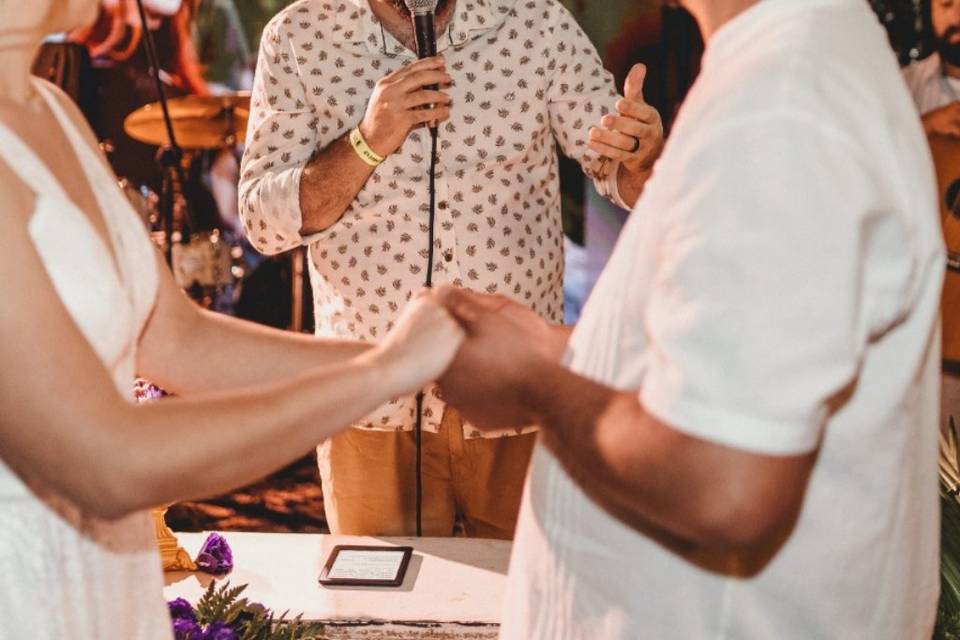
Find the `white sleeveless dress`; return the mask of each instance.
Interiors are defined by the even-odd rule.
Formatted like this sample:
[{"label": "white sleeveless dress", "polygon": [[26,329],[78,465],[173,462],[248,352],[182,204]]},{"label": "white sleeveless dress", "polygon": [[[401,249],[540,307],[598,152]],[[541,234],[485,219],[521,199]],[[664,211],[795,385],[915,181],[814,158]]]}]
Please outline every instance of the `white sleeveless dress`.
[{"label": "white sleeveless dress", "polygon": [[[102,521],[83,512],[30,477],[18,477],[3,463],[0,449],[0,640],[39,639],[76,639],[170,640],[172,632],[162,592],[163,580],[150,514],[141,512],[117,521]],[[144,228],[99,156],[88,146],[60,106],[51,86],[38,81],[36,85],[67,135],[89,181],[107,225],[116,261],[86,216],[77,208],[42,161],[7,127],[0,125],[0,155],[36,194],[35,209],[29,222],[30,237],[62,302],[113,378],[118,390],[132,402],[136,341],[155,303],[158,283],[154,251]],[[58,402],[57,389],[50,389],[50,402]],[[78,424],[63,428],[84,428]]]}]

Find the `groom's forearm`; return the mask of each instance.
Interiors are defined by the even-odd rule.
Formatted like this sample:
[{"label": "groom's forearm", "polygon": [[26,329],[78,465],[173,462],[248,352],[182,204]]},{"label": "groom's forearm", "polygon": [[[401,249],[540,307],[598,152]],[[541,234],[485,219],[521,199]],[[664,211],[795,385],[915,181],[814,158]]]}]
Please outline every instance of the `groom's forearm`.
[{"label": "groom's forearm", "polygon": [[541,369],[526,392],[542,430],[542,438],[581,489],[601,507],[628,526],[676,546],[738,549],[762,544],[782,529],[799,507],[812,455],[791,458],[760,456],[697,439],[675,430],[644,410],[636,393],[620,392],[591,381],[555,364]]},{"label": "groom's forearm", "polygon": [[579,376],[561,366],[552,367],[537,374],[538,381],[528,393],[541,433],[542,442],[556,457],[577,485],[598,505],[625,524],[639,531],[664,530],[672,537],[682,540],[693,540],[696,536],[675,517],[669,518],[668,513],[677,507],[676,491],[665,477],[647,478],[642,465],[650,464],[644,459],[655,452],[636,448],[637,440],[643,440],[644,417],[633,405],[633,398]]}]

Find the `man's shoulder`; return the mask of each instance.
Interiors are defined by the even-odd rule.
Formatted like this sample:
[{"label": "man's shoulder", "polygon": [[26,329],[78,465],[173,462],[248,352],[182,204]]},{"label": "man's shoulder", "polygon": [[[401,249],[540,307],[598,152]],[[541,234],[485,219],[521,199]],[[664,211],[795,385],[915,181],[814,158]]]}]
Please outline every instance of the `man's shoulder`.
[{"label": "man's shoulder", "polygon": [[901,70],[905,81],[911,92],[915,93],[920,88],[938,80],[941,73],[941,62],[938,54],[934,53],[924,58],[914,62],[906,66]]},{"label": "man's shoulder", "polygon": [[330,28],[335,24],[336,16],[347,11],[351,6],[355,6],[352,0],[297,0],[279,11],[268,22],[263,31],[263,39],[269,38],[276,39],[286,37],[295,30],[323,31]]},{"label": "man's shoulder", "polygon": [[902,68],[902,72],[905,78],[912,79],[924,79],[937,76],[941,71],[941,65],[939,56],[936,52],[924,58],[916,61],[915,61]]},{"label": "man's shoulder", "polygon": [[525,27],[529,28],[546,23],[552,23],[563,17],[571,16],[570,11],[558,0],[484,0],[494,14],[501,14],[505,16],[517,16],[524,20]]},{"label": "man's shoulder", "polygon": [[296,0],[278,11],[269,21],[266,27],[267,29],[276,28],[280,25],[287,24],[291,24],[295,21],[326,5],[331,5],[336,4],[338,0],[326,1],[328,0]]}]

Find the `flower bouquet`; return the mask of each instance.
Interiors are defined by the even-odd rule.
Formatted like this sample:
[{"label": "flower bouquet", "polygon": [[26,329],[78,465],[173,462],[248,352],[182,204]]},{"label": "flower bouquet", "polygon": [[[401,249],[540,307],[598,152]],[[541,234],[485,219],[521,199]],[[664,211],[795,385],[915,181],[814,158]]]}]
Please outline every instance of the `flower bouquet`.
[{"label": "flower bouquet", "polygon": [[960,640],[960,502],[957,497],[960,492],[960,449],[958,449],[958,435],[954,421],[951,415],[948,431],[940,433],[940,456],[941,518],[941,592],[934,636],[935,640]]},{"label": "flower bouquet", "polygon": [[175,640],[318,640],[324,627],[316,623],[305,623],[298,617],[288,621],[285,613],[278,617],[262,605],[250,602],[241,596],[247,585],[231,587],[229,581],[218,587],[214,581],[209,587],[195,607],[182,598],[168,602]]}]

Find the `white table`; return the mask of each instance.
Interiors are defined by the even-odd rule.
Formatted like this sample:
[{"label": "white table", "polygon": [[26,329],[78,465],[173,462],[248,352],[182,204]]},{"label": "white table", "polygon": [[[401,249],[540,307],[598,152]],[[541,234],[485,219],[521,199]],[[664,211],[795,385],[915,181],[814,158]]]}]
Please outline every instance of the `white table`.
[{"label": "white table", "polygon": [[[289,610],[292,616],[302,613],[304,620],[324,622],[326,626],[326,637],[332,640],[351,638],[370,640],[413,638],[475,640],[496,638],[511,546],[507,541],[457,538],[381,538],[308,534],[223,533],[234,552],[235,569],[225,578],[233,585],[249,584],[244,596],[261,603],[278,613]],[[395,588],[347,587],[324,587],[316,581],[331,549],[337,545],[412,546],[414,551],[403,585]],[[168,600],[181,596],[194,604],[201,597],[212,578],[204,574],[168,573],[165,594]],[[179,533],[177,538],[193,558],[207,534]]]}]

